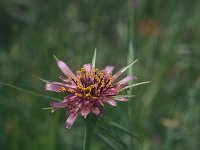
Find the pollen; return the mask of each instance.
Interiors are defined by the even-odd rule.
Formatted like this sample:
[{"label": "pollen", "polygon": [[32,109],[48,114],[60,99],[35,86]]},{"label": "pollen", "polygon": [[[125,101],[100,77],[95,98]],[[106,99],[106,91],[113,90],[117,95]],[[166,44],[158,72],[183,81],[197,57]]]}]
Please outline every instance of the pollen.
[{"label": "pollen", "polygon": [[62,86],[60,89],[61,92],[66,92],[67,91],[65,87]]}]

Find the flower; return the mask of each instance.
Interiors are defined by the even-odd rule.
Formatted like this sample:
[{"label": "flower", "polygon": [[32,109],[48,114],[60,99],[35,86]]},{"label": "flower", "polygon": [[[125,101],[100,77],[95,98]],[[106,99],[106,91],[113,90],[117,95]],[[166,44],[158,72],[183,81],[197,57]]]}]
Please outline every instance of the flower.
[{"label": "flower", "polygon": [[57,64],[60,69],[64,74],[64,76],[61,76],[62,83],[53,81],[53,82],[46,81],[45,89],[49,91],[60,92],[68,94],[64,97],[63,101],[58,102],[54,101],[49,103],[52,108],[52,113],[58,108],[62,108],[67,109],[67,113],[68,117],[66,121],[66,128],[70,129],[71,128],[79,113],[85,118],[86,118],[88,114],[93,113],[97,115],[102,114],[102,108],[106,102],[112,106],[116,106],[116,101],[128,101],[127,96],[120,96],[119,93],[127,84],[129,80],[137,79],[133,76],[128,76],[121,80],[117,82],[115,82],[118,77],[126,70],[132,65],[136,62],[136,61],[125,67],[113,75],[114,66],[107,66],[102,70],[97,69],[94,64],[88,63],[89,64],[84,64],[82,68],[74,74],[68,66],[64,62],[60,60],[55,57]]}]

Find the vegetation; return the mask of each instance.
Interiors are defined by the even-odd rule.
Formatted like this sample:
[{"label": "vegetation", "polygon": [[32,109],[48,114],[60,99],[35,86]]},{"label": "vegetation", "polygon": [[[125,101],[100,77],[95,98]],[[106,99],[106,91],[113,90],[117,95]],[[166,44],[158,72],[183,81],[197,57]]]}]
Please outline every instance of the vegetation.
[{"label": "vegetation", "polygon": [[112,149],[123,150],[200,150],[200,116],[199,90],[200,86],[200,12],[200,0],[167,0],[163,1],[159,0],[152,1],[148,0],[87,0],[83,1],[79,0],[48,0],[44,1],[36,0],[25,1],[21,0],[0,0],[0,115],[0,149],[17,150],[41,150],[45,149],[52,150],[79,150],[83,149],[85,122],[84,118],[78,117],[71,130],[65,129],[66,114],[64,110],[58,110],[52,115],[51,111],[42,109],[48,107],[51,100],[21,92],[2,84],[4,82],[37,93],[62,99],[62,94],[45,91],[43,82],[34,77],[33,74],[48,80],[56,80],[61,74],[53,57],[54,54],[67,63],[73,71],[80,70],[82,64],[90,62],[95,48],[97,48],[96,66],[101,69],[108,65],[116,66],[115,71],[120,69],[133,60],[140,59],[128,72],[134,74],[138,79],[134,83],[151,80],[150,84],[134,87],[127,92],[136,96],[125,103],[119,101],[116,107],[104,106],[104,115],[98,119],[91,145],[91,150],[108,150]]}]

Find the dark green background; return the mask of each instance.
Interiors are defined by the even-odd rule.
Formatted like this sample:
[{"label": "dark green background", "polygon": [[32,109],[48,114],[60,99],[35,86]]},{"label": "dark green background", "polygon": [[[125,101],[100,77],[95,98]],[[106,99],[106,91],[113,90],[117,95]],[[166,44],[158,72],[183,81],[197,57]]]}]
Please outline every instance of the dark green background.
[{"label": "dark green background", "polygon": [[[0,80],[26,89],[47,95],[60,98],[64,95],[44,91],[44,84],[31,75],[34,74],[48,80],[57,80],[61,73],[53,58],[53,54],[67,63],[73,71],[78,70],[85,63],[91,62],[94,48],[97,47],[97,67],[101,69],[108,65],[116,66],[116,71],[127,64],[127,59],[139,58],[139,62],[134,65],[133,72],[138,78],[137,82],[151,80],[150,84],[133,88],[133,92],[136,96],[125,103],[119,102],[117,107],[105,106],[104,117],[100,117],[92,145],[92,150],[112,149],[145,150],[200,150],[200,116],[200,104],[199,100],[200,78],[200,0],[129,0],[58,0],[0,0]],[[28,95],[11,88],[0,85],[0,150],[56,150],[77,150],[82,149],[85,123],[83,118],[79,116],[71,130],[65,129],[65,111],[59,110],[52,115],[49,110],[43,110],[44,107],[49,107],[49,100]],[[129,134],[105,122],[107,121],[112,121],[128,129]],[[133,53],[129,52],[131,37],[133,44]],[[139,141],[129,135],[135,133],[141,140]]]}]

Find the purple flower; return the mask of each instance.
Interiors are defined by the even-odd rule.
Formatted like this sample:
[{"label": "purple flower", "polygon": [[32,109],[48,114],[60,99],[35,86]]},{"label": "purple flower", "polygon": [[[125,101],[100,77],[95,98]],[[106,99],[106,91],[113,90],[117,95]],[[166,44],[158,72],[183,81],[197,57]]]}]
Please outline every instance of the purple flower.
[{"label": "purple flower", "polygon": [[59,78],[63,81],[61,82],[51,82],[47,81],[45,87],[46,90],[50,91],[66,93],[66,95],[62,101],[58,102],[50,102],[50,106],[52,107],[52,113],[58,108],[63,108],[67,110],[68,117],[66,121],[66,128],[71,128],[78,115],[79,114],[86,118],[89,113],[93,113],[97,115],[102,114],[102,108],[106,102],[112,106],[116,106],[116,101],[128,101],[127,96],[118,95],[121,90],[125,87],[130,80],[137,79],[133,76],[128,76],[121,80],[117,82],[115,82],[118,77],[129,67],[135,63],[136,61],[129,65],[123,68],[119,71],[113,74],[114,66],[106,66],[102,71],[94,67],[95,65],[88,63],[89,64],[84,64],[82,68],[74,74],[70,69],[64,62],[60,60],[55,57],[59,68],[65,74]]}]

